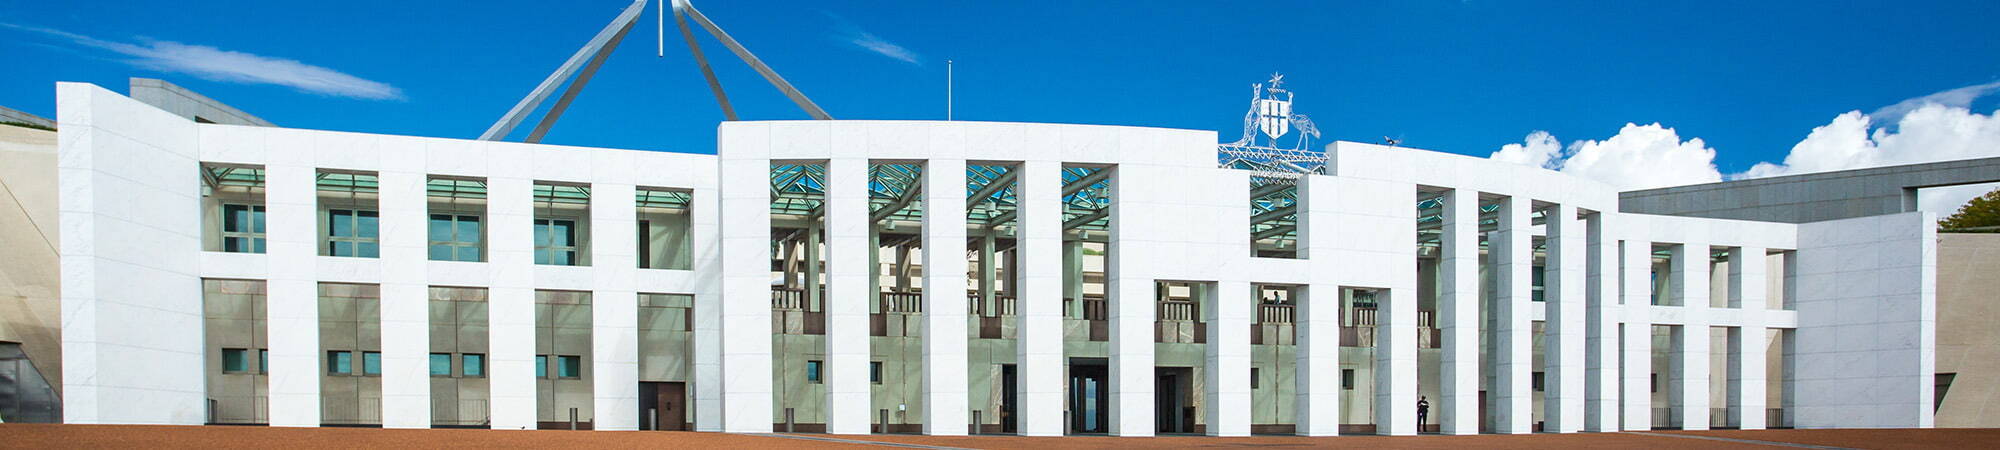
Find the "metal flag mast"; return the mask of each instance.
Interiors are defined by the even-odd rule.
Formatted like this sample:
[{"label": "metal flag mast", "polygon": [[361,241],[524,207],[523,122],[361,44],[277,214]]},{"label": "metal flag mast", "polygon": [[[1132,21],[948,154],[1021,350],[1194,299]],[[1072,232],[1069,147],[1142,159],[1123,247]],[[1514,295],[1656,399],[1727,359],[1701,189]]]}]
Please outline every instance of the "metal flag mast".
[{"label": "metal flag mast", "polygon": [[[546,134],[638,20],[649,0],[635,0],[604,28],[483,133],[478,139],[493,141],[504,140],[533,112],[567,80],[568,84],[559,98],[542,117],[523,141],[531,143],[539,142]],[[831,116],[715,24],[686,0],[658,0],[657,10],[659,26],[656,35],[659,56],[664,56],[664,22],[666,2],[671,1],[677,25],[689,46],[691,55],[702,72],[728,121],[739,120],[734,110],[687,23],[689,17],[813,118],[819,120],[832,120]]]}]

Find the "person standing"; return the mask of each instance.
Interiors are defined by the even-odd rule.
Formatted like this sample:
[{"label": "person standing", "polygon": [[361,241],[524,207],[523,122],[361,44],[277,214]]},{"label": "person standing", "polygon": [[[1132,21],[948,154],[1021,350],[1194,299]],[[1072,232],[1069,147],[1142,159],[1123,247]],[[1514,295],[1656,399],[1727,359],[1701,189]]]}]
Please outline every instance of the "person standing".
[{"label": "person standing", "polygon": [[1427,415],[1429,407],[1429,404],[1425,397],[1420,397],[1416,407],[1419,425],[1419,432],[1422,433],[1427,425]]}]

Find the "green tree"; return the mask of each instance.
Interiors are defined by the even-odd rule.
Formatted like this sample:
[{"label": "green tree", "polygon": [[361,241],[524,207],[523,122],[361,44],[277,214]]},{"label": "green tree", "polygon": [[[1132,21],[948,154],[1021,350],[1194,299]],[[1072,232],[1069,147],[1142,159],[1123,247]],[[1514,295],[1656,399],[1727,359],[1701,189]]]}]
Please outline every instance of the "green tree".
[{"label": "green tree", "polygon": [[1980,229],[1980,231],[2000,232],[2000,230],[1986,227],[2000,227],[2000,188],[1993,191],[1972,199],[1962,206],[1954,213],[1939,222],[1940,228],[1944,230],[1963,230]]}]

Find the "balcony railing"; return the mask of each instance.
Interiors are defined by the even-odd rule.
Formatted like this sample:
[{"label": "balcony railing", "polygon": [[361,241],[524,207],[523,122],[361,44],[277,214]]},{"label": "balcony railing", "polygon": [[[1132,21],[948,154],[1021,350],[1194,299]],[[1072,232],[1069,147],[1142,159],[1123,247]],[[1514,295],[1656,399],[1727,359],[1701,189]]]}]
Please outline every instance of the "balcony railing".
[{"label": "balcony railing", "polygon": [[1289,324],[1295,322],[1295,306],[1290,304],[1259,304],[1257,320],[1259,323],[1282,324]]},{"label": "balcony railing", "polygon": [[1157,302],[1156,319],[1162,321],[1194,321],[1201,320],[1197,303],[1190,301],[1165,300]]},{"label": "balcony railing", "polygon": [[994,304],[992,308],[988,308],[980,294],[976,291],[967,293],[968,306],[967,311],[970,315],[985,317],[1013,316],[1017,314],[1015,296],[998,295],[994,296]]},{"label": "balcony railing", "polygon": [[900,313],[913,314],[922,312],[922,297],[921,293],[899,292],[882,292],[880,296],[879,311],[883,313]]}]

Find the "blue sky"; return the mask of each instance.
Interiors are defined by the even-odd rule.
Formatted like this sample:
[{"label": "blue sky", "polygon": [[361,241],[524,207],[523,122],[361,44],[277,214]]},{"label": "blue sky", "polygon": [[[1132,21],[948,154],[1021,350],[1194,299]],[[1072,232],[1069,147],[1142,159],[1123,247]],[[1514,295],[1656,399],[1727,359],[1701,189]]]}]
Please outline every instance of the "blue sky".
[{"label": "blue sky", "polygon": [[[1756,162],[1780,162],[1809,132],[1852,110],[1867,114],[1914,97],[2000,81],[2000,42],[1991,30],[2000,2],[1505,2],[1497,1],[1299,2],[779,2],[707,0],[696,5],[839,119],[942,119],[945,58],[956,60],[956,119],[1113,124],[1216,130],[1224,142],[1236,138],[1251,85],[1279,71],[1299,96],[1294,110],[1310,115],[1332,138],[1371,142],[1399,136],[1406,146],[1484,156],[1540,130],[1574,153],[1579,140],[1609,140],[1628,124],[1657,124],[1714,151],[1713,164],[1724,177],[1748,171]],[[0,105],[54,117],[53,81],[89,81],[123,93],[129,76],[166,78],[287,127],[474,138],[625,6],[626,0],[450,2],[61,2],[0,0]],[[656,57],[651,10],[544,142],[709,153],[721,115],[678,35],[670,27],[665,58]],[[706,36],[703,44],[744,119],[800,119],[802,113]],[[1961,92],[1974,118],[1991,119],[1996,84]],[[229,70],[265,70],[271,73],[206,74],[202,67],[248,61]]]}]

